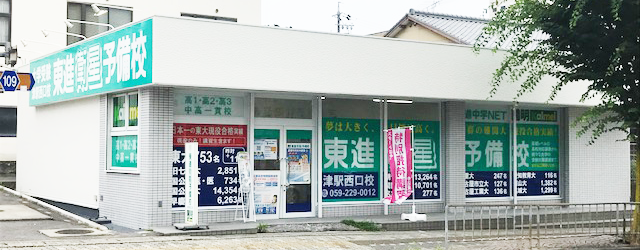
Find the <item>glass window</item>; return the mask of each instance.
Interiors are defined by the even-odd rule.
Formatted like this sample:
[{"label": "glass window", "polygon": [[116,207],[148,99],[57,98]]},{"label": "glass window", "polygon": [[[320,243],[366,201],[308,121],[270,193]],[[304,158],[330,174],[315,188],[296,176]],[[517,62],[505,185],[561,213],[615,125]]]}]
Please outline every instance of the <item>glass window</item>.
[{"label": "glass window", "polygon": [[414,143],[414,162],[416,181],[416,186],[415,199],[439,199],[441,194],[440,155],[440,124],[439,120],[440,114],[438,103],[426,103],[414,102],[409,104],[388,103],[388,123],[387,121],[388,128],[394,128],[410,126],[414,126],[414,131],[413,135]]},{"label": "glass window", "polygon": [[137,126],[138,124],[138,95],[136,94],[130,94],[129,96],[128,94],[129,101],[128,105],[129,115],[129,121],[128,125],[131,126]]},{"label": "glass window", "polygon": [[322,161],[323,177],[322,190],[324,202],[357,201],[379,201],[382,196],[382,181],[383,174],[381,170],[382,158],[381,121],[380,117],[381,105],[371,100],[337,99],[328,98],[322,101],[323,116],[322,121],[322,138],[323,150]]},{"label": "glass window", "polygon": [[17,124],[17,109],[15,108],[0,108],[0,137],[14,137],[16,136]]},{"label": "glass window", "polygon": [[305,119],[312,119],[312,101],[310,100],[281,99],[264,98],[255,98],[255,117],[272,118],[282,118]]},{"label": "glass window", "polygon": [[[107,11],[106,14],[95,16],[95,13],[90,4],[78,3],[73,3],[69,2],[67,6],[67,19],[78,21],[82,21],[105,24],[109,24],[116,27],[132,22],[132,11],[126,7],[120,8],[103,6],[97,5],[102,10]],[[66,32],[83,35],[89,37],[108,31],[110,27],[106,26],[86,23],[79,23],[71,21],[74,27],[68,27]],[[81,40],[81,38],[71,36],[67,36],[67,45],[72,44]]]},{"label": "glass window", "polygon": [[127,117],[127,113],[125,107],[125,96],[118,96],[113,98],[113,127],[125,127]]},{"label": "glass window", "polygon": [[11,38],[11,1],[9,0],[0,0],[0,43],[9,42]]}]

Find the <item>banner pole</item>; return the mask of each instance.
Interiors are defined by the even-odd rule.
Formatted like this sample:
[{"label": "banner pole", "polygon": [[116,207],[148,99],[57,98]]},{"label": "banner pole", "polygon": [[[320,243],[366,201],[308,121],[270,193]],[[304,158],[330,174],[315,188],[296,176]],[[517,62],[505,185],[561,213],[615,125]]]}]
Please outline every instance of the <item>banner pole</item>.
[{"label": "banner pole", "polygon": [[412,159],[411,163],[412,171],[412,202],[413,200],[412,209],[412,214],[414,214],[416,213],[415,208],[415,165],[414,160],[415,162],[414,155],[414,126],[412,125],[410,126],[411,138],[411,155]]}]

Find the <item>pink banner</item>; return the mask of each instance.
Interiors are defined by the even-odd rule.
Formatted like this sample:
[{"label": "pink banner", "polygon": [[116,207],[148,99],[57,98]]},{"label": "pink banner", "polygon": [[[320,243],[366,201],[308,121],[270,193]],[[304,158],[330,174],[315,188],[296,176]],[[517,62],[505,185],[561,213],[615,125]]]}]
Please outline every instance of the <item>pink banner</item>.
[{"label": "pink banner", "polygon": [[393,129],[387,130],[387,135],[388,157],[390,165],[392,181],[392,192],[390,196],[384,198],[384,203],[389,204],[395,203],[400,204],[408,198],[413,193],[413,168],[411,144],[411,129],[407,128],[405,129]]}]

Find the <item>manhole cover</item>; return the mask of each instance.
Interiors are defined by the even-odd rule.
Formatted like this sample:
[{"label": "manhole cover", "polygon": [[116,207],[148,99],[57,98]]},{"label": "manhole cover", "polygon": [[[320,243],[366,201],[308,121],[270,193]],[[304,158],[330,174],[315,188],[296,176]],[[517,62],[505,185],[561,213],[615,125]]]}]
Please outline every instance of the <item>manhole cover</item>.
[{"label": "manhole cover", "polygon": [[61,234],[89,234],[94,232],[93,230],[81,229],[66,229],[62,230],[59,230],[54,233]]}]

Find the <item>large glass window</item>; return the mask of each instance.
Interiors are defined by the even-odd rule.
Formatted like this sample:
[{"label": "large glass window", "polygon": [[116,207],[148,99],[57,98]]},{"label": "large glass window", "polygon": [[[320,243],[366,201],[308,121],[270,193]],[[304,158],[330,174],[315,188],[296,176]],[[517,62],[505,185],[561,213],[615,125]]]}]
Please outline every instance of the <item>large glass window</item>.
[{"label": "large glass window", "polygon": [[0,108],[0,137],[14,137],[16,136],[17,124],[17,109],[15,108]]},{"label": "large glass window", "polygon": [[[115,27],[118,27],[128,23],[132,22],[132,9],[125,7],[120,8],[109,6],[103,6],[97,5],[98,8],[103,11],[101,15],[97,15],[91,4],[69,2],[67,6],[67,19],[71,20],[72,27],[68,27],[67,32],[82,35],[89,37],[108,31],[110,27],[87,23],[77,23],[72,21],[83,21],[104,24],[109,24]],[[72,44],[81,40],[81,38],[71,36],[67,36],[67,45]]]},{"label": "large glass window", "polygon": [[322,124],[322,142],[323,146],[322,165],[322,193],[324,202],[355,201],[379,201],[382,196],[381,192],[382,162],[381,157],[382,153],[381,128],[381,104],[368,100],[340,99],[327,98],[322,104],[323,115]]},{"label": "large glass window", "polygon": [[[413,146],[415,147],[413,160],[415,169],[415,199],[438,199],[441,197],[440,148],[440,108],[438,103],[430,103],[414,102],[412,103],[388,103],[387,107],[388,113],[388,117],[387,128],[393,128],[414,126],[413,135],[414,141]],[[388,181],[390,184],[390,177]]]}]

